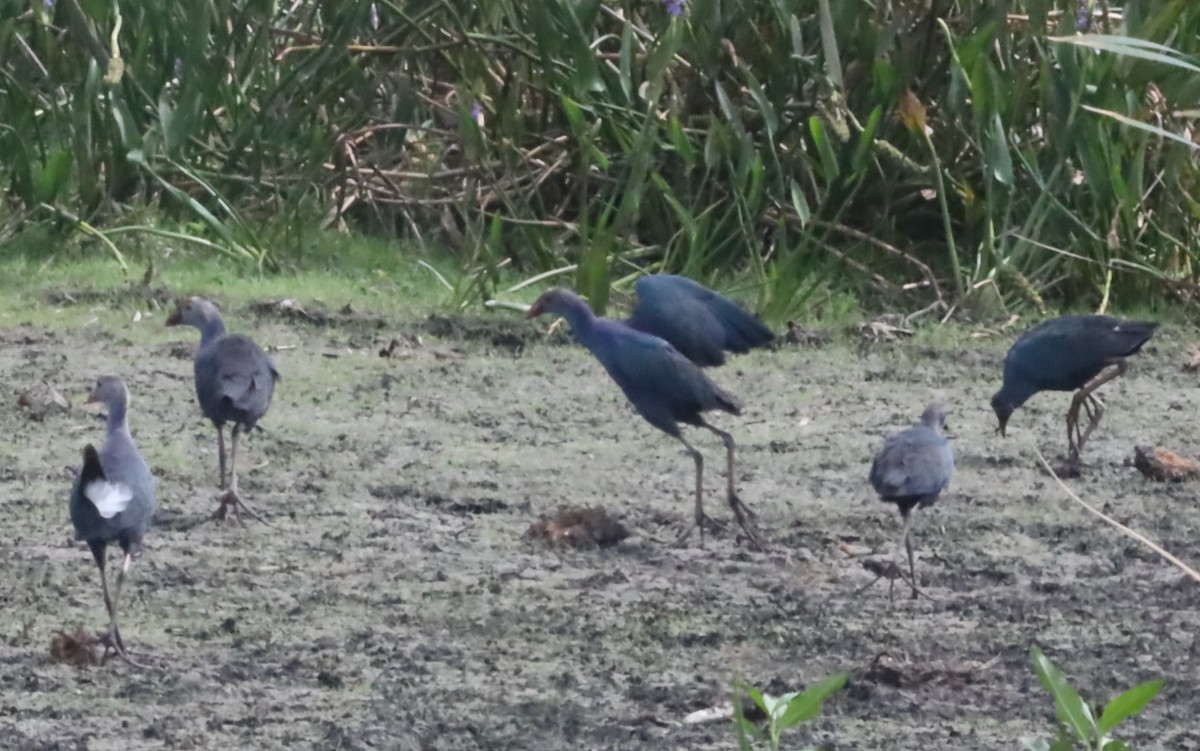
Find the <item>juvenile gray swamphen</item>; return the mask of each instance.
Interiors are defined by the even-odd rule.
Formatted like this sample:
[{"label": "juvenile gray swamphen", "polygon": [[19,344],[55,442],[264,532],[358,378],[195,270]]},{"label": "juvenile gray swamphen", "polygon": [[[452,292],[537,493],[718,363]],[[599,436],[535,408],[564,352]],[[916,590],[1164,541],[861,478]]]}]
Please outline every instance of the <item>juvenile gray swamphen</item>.
[{"label": "juvenile gray swamphen", "polygon": [[871,484],[884,502],[896,504],[903,520],[900,547],[907,551],[913,600],[919,595],[915,571],[913,551],[909,534],[913,509],[932,505],[949,484],[954,472],[954,459],[949,443],[943,434],[946,413],[943,405],[934,403],[927,407],[916,425],[888,437],[873,462],[869,477]]},{"label": "juvenile gray swamphen", "polygon": [[[280,377],[270,357],[253,341],[244,335],[228,333],[218,310],[212,302],[199,297],[182,298],[166,321],[166,326],[187,325],[200,329],[201,338],[194,362],[194,373],[197,398],[204,416],[211,420],[218,432],[218,441],[221,496],[215,516],[223,520],[229,508],[233,508],[236,517],[241,508],[255,518],[264,521],[242,501],[238,493],[237,459],[239,434],[253,430],[270,406],[276,382]],[[224,431],[225,423],[231,423],[230,479],[227,485]]]},{"label": "juvenile gray swamphen", "polygon": [[693,527],[699,527],[702,542],[705,517],[702,504],[703,486],[703,457],[682,435],[680,423],[702,427],[720,436],[727,450],[727,500],[740,526],[752,543],[759,545],[760,541],[753,527],[752,514],[737,496],[734,485],[735,467],[735,446],[732,436],[705,421],[702,413],[718,409],[738,416],[741,408],[734,397],[710,381],[700,368],[664,339],[634,329],[623,322],[597,318],[585,301],[566,289],[554,288],[545,292],[527,312],[529,317],[550,313],[562,316],[568,321],[577,340],[595,355],[641,416],[654,426],[680,441],[694,460],[696,469],[695,502],[695,520],[679,539],[686,539]]},{"label": "juvenile gray swamphen", "polygon": [[[1004,364],[1003,385],[990,402],[999,422],[998,431],[1005,436],[1009,417],[1032,396],[1041,391],[1075,391],[1066,419],[1067,425],[1069,461],[1077,462],[1086,440],[1099,423],[1104,411],[1102,404],[1093,392],[1101,386],[1125,373],[1128,367],[1126,359],[1138,352],[1153,335],[1159,324],[1155,322],[1129,321],[1102,315],[1069,315],[1046,321],[1020,336],[1007,353]],[[1079,411],[1081,406],[1086,410],[1089,422],[1085,430],[1079,428]]]},{"label": "juvenile gray swamphen", "polygon": [[[133,440],[127,424],[128,390],[119,376],[105,376],[98,380],[87,402],[103,404],[107,410],[107,433],[105,442],[99,452],[90,443],[83,449],[83,465],[77,475],[70,495],[70,513],[76,539],[87,541],[100,572],[104,601],[110,619],[109,631],[99,639],[106,648],[131,664],[118,628],[118,610],[122,586],[134,558],[140,554],[155,506],[155,479]],[[117,577],[114,595],[110,596],[106,573],[107,546],[114,542],[120,544],[124,558]]]},{"label": "juvenile gray swamphen", "polygon": [[625,322],[630,327],[666,340],[680,353],[702,367],[724,365],[726,351],[741,355],[753,348],[766,345],[774,340],[774,334],[756,317],[729,300],[692,280],[677,275],[657,274],[641,277],[636,284],[637,302],[630,316]]}]

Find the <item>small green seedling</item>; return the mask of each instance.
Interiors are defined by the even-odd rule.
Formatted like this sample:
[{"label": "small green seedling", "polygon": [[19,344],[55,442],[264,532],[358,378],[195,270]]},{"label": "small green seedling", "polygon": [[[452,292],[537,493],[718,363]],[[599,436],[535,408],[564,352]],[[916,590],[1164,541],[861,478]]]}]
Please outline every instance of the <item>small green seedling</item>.
[{"label": "small green seedling", "polygon": [[1109,702],[1099,714],[1082,699],[1078,693],[1068,682],[1065,676],[1035,644],[1030,651],[1032,663],[1042,685],[1053,697],[1059,723],[1058,734],[1052,742],[1041,739],[1023,738],[1022,743],[1026,751],[1071,751],[1080,748],[1090,751],[1128,751],[1129,745],[1109,735],[1122,721],[1140,713],[1161,690],[1165,681],[1161,679],[1144,682],[1124,692]]},{"label": "small green seedling", "polygon": [[[847,679],[845,672],[832,675],[800,692],[791,692],[776,698],[761,692],[745,681],[737,680],[734,684],[734,722],[741,751],[751,751],[764,742],[770,751],[779,751],[781,735],[784,731],[816,718],[820,713],[825,701],[835,692],[843,687]],[[754,721],[747,719],[743,711],[744,696],[748,696],[767,717],[766,728],[760,728]]]}]

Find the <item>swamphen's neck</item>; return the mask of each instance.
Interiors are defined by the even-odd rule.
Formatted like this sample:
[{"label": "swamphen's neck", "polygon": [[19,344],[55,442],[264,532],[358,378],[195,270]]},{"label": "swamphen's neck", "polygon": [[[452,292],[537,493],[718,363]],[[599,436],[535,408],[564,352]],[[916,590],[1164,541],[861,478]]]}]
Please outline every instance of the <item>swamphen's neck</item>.
[{"label": "swamphen's neck", "polygon": [[576,339],[583,345],[590,349],[593,343],[598,319],[585,301],[577,296],[572,295],[563,297],[557,310],[553,311],[563,316],[568,322]]},{"label": "swamphen's neck", "polygon": [[127,419],[127,398],[113,398],[105,405],[107,409],[106,432],[110,436],[122,433],[128,434]]},{"label": "swamphen's neck", "polygon": [[203,324],[200,328],[201,334],[200,347],[203,348],[219,338],[226,333],[226,328],[220,315],[213,315],[205,320]]}]

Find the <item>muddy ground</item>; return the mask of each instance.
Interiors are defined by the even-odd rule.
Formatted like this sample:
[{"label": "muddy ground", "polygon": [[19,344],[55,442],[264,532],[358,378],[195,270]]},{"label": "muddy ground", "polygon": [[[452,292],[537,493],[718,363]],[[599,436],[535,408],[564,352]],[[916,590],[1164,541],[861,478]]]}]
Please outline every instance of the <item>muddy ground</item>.
[{"label": "muddy ground", "polygon": [[[674,443],[637,418],[588,353],[508,314],[484,321],[382,320],[350,313],[315,319],[235,306],[230,324],[272,347],[283,378],[272,410],[245,453],[244,495],[280,532],[258,524],[200,523],[215,508],[215,435],[194,404],[189,354],[195,331],[160,328],[165,311],[131,323],[138,302],[83,302],[96,315],[73,327],[9,326],[0,333],[3,386],[0,538],[9,542],[0,596],[0,749],[314,748],[327,749],[728,749],[736,746],[729,724],[682,725],[685,714],[727,700],[731,678],[744,677],[774,693],[799,688],[834,671],[850,671],[849,685],[791,743],[835,749],[1014,749],[1021,736],[1050,733],[1053,709],[1029,667],[1028,646],[1038,642],[1086,694],[1103,699],[1138,681],[1166,675],[1169,687],[1125,732],[1142,749],[1200,749],[1197,653],[1200,589],[1147,551],[1083,513],[1036,466],[1032,448],[1061,453],[1066,394],[1042,394],[1014,416],[1007,440],[997,436],[988,404],[1010,336],[972,340],[966,330],[933,339],[862,346],[839,334],[831,344],[753,353],[714,373],[746,406],[743,417],[716,416],[740,444],[739,488],[772,545],[752,551],[730,529],[678,548],[670,542],[690,516],[691,462]],[[157,668],[138,671],[117,662],[83,669],[52,663],[47,650],[55,630],[105,625],[95,568],[83,544],[72,541],[66,496],[82,444],[103,439],[102,422],[78,405],[94,376],[111,371],[126,375],[133,393],[131,428],[160,479],[160,511],[123,603],[123,634],[138,658]],[[1086,452],[1087,472],[1069,484],[1086,498],[1193,563],[1200,562],[1200,512],[1194,486],[1148,483],[1129,464],[1136,443],[1198,451],[1197,377],[1179,368],[1195,331],[1165,328],[1125,378],[1103,390],[1109,410]],[[909,425],[932,397],[948,401],[959,471],[948,497],[917,519],[918,572],[931,599],[890,601],[854,553],[892,554],[899,526],[895,511],[874,499],[864,477],[884,433]],[[554,549],[522,539],[529,525],[562,506],[603,505],[631,529],[631,538],[606,550]],[[70,411],[35,420],[15,404],[22,389],[47,380],[73,401]],[[722,451],[714,436],[694,436],[708,460],[709,509],[722,520]],[[379,353],[398,334],[390,359]]]}]

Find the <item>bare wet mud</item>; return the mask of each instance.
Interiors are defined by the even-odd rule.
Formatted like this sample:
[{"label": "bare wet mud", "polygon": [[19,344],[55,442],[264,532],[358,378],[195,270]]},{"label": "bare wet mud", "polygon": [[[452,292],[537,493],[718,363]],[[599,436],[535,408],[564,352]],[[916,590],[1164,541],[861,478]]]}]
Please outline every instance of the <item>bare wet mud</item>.
[{"label": "bare wet mud", "polygon": [[[283,379],[262,432],[249,440],[241,483],[246,500],[279,529],[202,521],[215,509],[216,440],[194,403],[189,355],[196,333],[161,330],[161,312],[133,324],[131,312],[105,303],[89,324],[70,328],[13,327],[0,331],[2,538],[8,542],[0,602],[0,749],[302,748],[339,749],[729,749],[735,744],[729,724],[682,725],[688,713],[726,700],[734,676],[781,693],[842,669],[851,672],[848,686],[795,741],[836,749],[1013,749],[1022,735],[1050,732],[1053,710],[1028,666],[1028,646],[1037,642],[1089,696],[1107,697],[1136,682],[1166,675],[1169,687],[1126,731],[1139,748],[1200,749],[1197,637],[1200,632],[1200,589],[1141,547],[1085,515],[1035,466],[1034,445],[1052,457],[1065,446],[1064,394],[1042,394],[1012,418],[1008,439],[997,437],[988,403],[1009,338],[936,345],[903,342],[792,347],[737,358],[714,377],[746,402],[744,416],[714,418],[740,442],[739,488],[771,546],[756,552],[738,541],[735,525],[680,548],[670,543],[690,517],[691,463],[676,444],[639,420],[588,353],[509,319],[388,321],[357,310],[234,309],[228,322],[272,348]],[[78,406],[93,377],[120,372],[131,386],[131,429],[160,479],[159,512],[122,604],[123,634],[134,655],[157,669],[137,671],[119,663],[77,669],[50,660],[54,633],[105,625],[96,571],[83,544],[72,541],[66,494],[84,442],[102,440],[102,421]],[[1200,510],[1194,484],[1151,483],[1131,466],[1136,444],[1197,453],[1197,376],[1180,370],[1192,333],[1166,327],[1124,378],[1102,390],[1109,412],[1085,451],[1086,471],[1070,486],[1117,519],[1147,533],[1184,559],[1200,563]],[[866,481],[870,459],[886,432],[908,426],[933,397],[947,400],[959,470],[948,495],[917,519],[918,574],[930,599],[888,601],[886,582],[859,592],[873,577],[854,553],[892,554],[899,526],[895,510],[876,501]],[[551,545],[525,532],[562,508],[603,507],[632,534],[609,548]],[[708,510],[723,521],[723,451],[712,435],[694,436],[707,459]],[[43,381],[55,385],[72,406],[32,419],[18,395]]]}]

